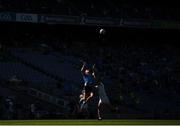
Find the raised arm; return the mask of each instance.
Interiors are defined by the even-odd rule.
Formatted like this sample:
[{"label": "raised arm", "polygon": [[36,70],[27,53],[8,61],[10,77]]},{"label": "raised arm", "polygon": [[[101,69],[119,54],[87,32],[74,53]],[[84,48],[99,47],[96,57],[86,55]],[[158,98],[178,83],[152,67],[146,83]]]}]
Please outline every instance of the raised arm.
[{"label": "raised arm", "polygon": [[95,79],[96,77],[96,72],[95,63],[92,68],[92,73],[94,77]]},{"label": "raised arm", "polygon": [[92,68],[93,70],[94,72],[95,70],[95,63]]},{"label": "raised arm", "polygon": [[83,65],[81,69],[81,71],[84,75],[85,69],[86,62],[83,62]]}]

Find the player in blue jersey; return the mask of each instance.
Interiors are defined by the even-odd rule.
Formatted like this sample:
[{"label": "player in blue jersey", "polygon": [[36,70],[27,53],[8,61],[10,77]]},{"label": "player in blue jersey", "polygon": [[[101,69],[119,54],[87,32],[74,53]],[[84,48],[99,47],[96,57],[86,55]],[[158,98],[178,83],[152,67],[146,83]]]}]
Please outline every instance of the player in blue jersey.
[{"label": "player in blue jersey", "polygon": [[84,83],[85,97],[85,102],[83,103],[87,103],[88,100],[93,97],[93,90],[95,83],[95,63],[92,68],[88,68],[86,62],[84,62],[82,67],[81,70],[83,77]]}]

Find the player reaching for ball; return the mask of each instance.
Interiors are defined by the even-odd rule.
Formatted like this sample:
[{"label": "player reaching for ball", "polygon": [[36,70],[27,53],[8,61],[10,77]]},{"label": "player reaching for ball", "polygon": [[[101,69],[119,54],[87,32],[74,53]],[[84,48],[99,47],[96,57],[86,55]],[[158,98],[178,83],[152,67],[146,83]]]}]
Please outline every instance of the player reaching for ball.
[{"label": "player reaching for ball", "polygon": [[85,92],[85,99],[83,103],[83,104],[87,104],[88,100],[93,97],[94,93],[93,95],[93,90],[95,83],[95,65],[93,65],[93,67],[91,69],[87,67],[87,66],[86,62],[83,62],[83,65],[81,69],[81,72],[83,76],[84,84],[84,89],[83,89]]}]

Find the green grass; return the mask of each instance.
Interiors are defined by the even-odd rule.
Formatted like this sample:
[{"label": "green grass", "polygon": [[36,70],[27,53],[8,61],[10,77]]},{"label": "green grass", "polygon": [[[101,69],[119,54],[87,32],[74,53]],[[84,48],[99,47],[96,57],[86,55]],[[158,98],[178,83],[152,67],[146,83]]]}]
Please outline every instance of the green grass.
[{"label": "green grass", "polygon": [[0,120],[0,125],[180,125],[180,120],[153,120],[135,119],[113,119],[115,120],[109,119],[99,120],[93,119],[95,120],[91,119],[80,120],[75,119],[73,120],[65,119],[63,120]]}]

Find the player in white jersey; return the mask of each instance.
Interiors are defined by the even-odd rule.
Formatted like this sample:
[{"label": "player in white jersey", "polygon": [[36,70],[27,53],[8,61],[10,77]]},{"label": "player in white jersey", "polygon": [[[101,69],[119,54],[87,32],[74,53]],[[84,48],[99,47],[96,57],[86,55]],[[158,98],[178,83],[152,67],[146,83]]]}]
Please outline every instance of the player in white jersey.
[{"label": "player in white jersey", "polygon": [[100,112],[105,111],[103,109],[111,108],[111,107],[108,96],[107,96],[104,86],[105,85],[101,82],[99,82],[98,85],[94,86],[97,88],[98,88],[99,101],[98,104],[98,119],[101,120],[102,118],[101,117],[102,113]]}]

